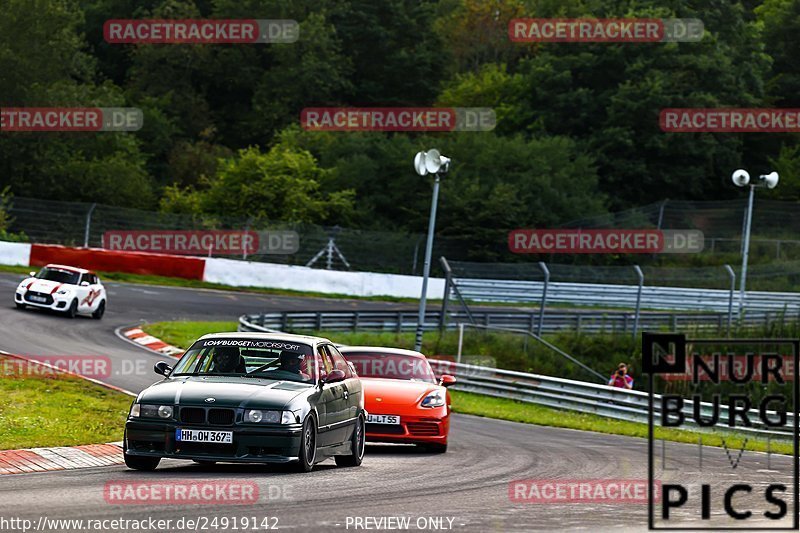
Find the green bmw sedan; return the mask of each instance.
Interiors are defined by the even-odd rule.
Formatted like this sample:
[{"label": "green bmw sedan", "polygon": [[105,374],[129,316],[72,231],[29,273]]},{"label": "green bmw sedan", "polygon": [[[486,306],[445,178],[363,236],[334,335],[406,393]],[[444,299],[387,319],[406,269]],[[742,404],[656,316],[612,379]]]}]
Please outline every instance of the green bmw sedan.
[{"label": "green bmw sedan", "polygon": [[185,459],[205,464],[219,462],[294,463],[299,471],[310,472],[315,464],[332,457],[339,466],[359,466],[363,460],[366,416],[361,382],[331,341],[317,337],[281,334],[232,332],[206,335],[197,340],[172,368],[164,361],[155,364],[155,371],[165,378],[141,392],[133,403],[125,426],[124,457],[127,467],[138,470],[154,470],[162,458]]}]

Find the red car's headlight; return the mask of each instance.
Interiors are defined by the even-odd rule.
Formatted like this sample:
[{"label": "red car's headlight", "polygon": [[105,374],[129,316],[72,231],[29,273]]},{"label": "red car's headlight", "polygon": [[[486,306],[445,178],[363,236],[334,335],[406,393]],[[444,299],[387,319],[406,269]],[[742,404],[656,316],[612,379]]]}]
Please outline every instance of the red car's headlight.
[{"label": "red car's headlight", "polygon": [[423,399],[421,403],[421,407],[432,408],[444,406],[446,402],[446,396],[445,391],[437,390],[430,393]]}]

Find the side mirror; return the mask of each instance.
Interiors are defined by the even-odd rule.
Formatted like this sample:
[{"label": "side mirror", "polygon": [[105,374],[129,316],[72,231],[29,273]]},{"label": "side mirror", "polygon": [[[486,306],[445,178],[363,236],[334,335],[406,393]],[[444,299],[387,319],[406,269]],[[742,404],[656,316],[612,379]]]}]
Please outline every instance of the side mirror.
[{"label": "side mirror", "polygon": [[80,285],[83,287],[88,287],[90,285],[88,281],[82,281]]},{"label": "side mirror", "polygon": [[345,380],[345,372],[339,369],[335,369],[330,372],[327,375],[324,379],[323,384],[335,383],[340,382]]},{"label": "side mirror", "polygon": [[440,384],[445,387],[449,387],[457,382],[457,380],[454,376],[445,374],[441,376],[440,380]]},{"label": "side mirror", "polygon": [[154,371],[158,374],[162,375],[167,378],[172,372],[173,368],[168,365],[165,361],[160,361],[154,364]]},{"label": "side mirror", "polygon": [[29,272],[29,276],[31,277],[35,277],[36,276],[36,272]]}]

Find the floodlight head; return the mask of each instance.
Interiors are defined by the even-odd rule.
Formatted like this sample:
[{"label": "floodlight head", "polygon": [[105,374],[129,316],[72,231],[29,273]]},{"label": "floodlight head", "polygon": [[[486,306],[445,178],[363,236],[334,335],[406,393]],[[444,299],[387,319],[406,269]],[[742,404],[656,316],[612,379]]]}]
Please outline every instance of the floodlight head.
[{"label": "floodlight head", "polygon": [[415,170],[420,176],[424,176],[428,174],[428,171],[426,167],[426,154],[423,152],[419,152],[415,155],[414,162],[414,166]]},{"label": "floodlight head", "polygon": [[743,187],[748,185],[750,180],[750,176],[748,172],[742,169],[737,169],[739,170],[734,171],[732,175],[732,181],[736,186]]},{"label": "floodlight head", "polygon": [[767,188],[772,189],[777,185],[779,180],[779,176],[777,172],[774,171],[769,174],[759,176],[760,180],[764,182]]},{"label": "floodlight head", "polygon": [[429,173],[443,173],[448,171],[449,169],[450,158],[442,156],[439,151],[435,149],[430,149],[425,155],[425,164]]}]

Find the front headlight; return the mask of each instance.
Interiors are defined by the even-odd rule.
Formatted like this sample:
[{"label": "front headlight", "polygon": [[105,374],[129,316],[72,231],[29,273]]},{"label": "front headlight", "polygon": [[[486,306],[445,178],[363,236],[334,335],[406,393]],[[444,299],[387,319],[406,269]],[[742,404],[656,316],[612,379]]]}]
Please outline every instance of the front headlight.
[{"label": "front headlight", "polygon": [[445,392],[438,390],[430,393],[423,399],[421,403],[421,407],[432,408],[444,406],[446,401],[446,397]]},{"label": "front headlight", "polygon": [[171,419],[173,415],[173,407],[169,405],[152,405],[134,404],[131,409],[130,413],[130,417]]},{"label": "front headlight", "polygon": [[290,424],[297,423],[297,419],[293,412],[289,411],[257,410],[246,410],[244,414],[244,422],[251,423],[286,424]]},{"label": "front headlight", "polygon": [[66,289],[61,289],[56,292],[57,295],[65,295],[69,294],[70,291]]}]

